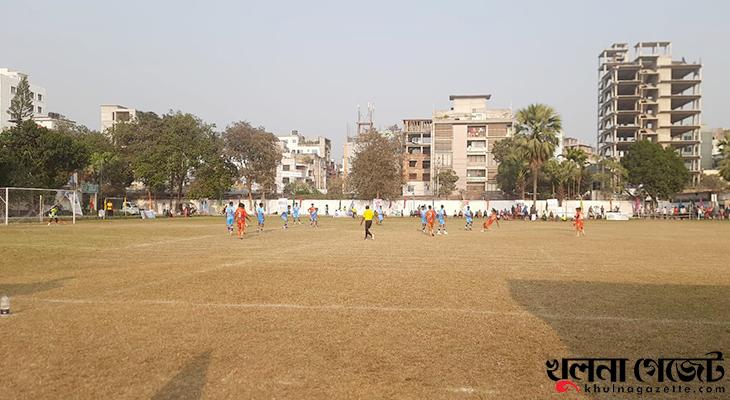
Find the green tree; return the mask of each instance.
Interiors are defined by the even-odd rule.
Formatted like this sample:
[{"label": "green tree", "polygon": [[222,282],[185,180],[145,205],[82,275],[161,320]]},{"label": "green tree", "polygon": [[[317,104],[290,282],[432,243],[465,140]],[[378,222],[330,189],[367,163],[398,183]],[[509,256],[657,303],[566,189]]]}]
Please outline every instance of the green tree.
[{"label": "green tree", "polygon": [[574,162],[577,169],[575,176],[575,180],[577,188],[577,192],[579,199],[582,199],[583,192],[581,187],[582,179],[587,162],[589,156],[582,149],[576,148],[569,148],[566,152],[565,157],[566,159]]},{"label": "green tree", "polygon": [[100,194],[117,195],[123,195],[126,189],[132,182],[134,178],[132,168],[129,162],[112,142],[109,136],[98,132],[86,130],[82,127],[72,129],[72,131],[76,131],[78,139],[85,145],[90,154],[88,164],[84,169],[82,178],[87,181],[100,185]]},{"label": "green tree", "polygon": [[248,190],[250,207],[253,207],[253,185],[257,183],[265,193],[267,188],[273,188],[276,177],[276,167],[282,156],[282,152],[275,135],[266,131],[263,127],[253,127],[249,122],[241,121],[233,124],[226,129],[223,135],[226,154],[236,164],[239,177],[243,178]]},{"label": "green tree", "polygon": [[510,137],[495,142],[492,149],[492,154],[495,160],[499,163],[497,173],[496,180],[498,185],[503,192],[519,199],[524,199],[527,179],[530,169],[529,163],[524,153],[524,149],[516,138]]},{"label": "green tree", "polygon": [[609,158],[603,158],[598,163],[598,172],[593,175],[593,180],[599,185],[602,190],[610,193],[612,197],[624,191],[625,187],[625,183],[628,177],[628,173],[626,169],[619,161]]},{"label": "green tree", "polygon": [[[555,159],[549,159],[544,165],[544,169],[547,176],[551,183],[553,188],[553,193],[557,198],[561,205],[566,196],[566,187],[571,179],[576,175],[578,168],[575,162],[571,160],[565,160],[561,162]],[[557,186],[557,192],[555,189]]]},{"label": "green tree", "polygon": [[287,184],[283,189],[283,194],[293,197],[302,196],[317,197],[321,197],[322,193],[320,192],[309,183],[305,181],[295,181]]},{"label": "green tree", "polygon": [[115,145],[131,164],[136,179],[142,182],[152,191],[168,191],[176,196],[178,204],[181,200],[184,190],[199,168],[206,168],[205,159],[215,135],[214,126],[206,123],[194,115],[178,111],[165,114],[161,117],[153,113],[138,113],[136,121],[116,124],[111,133]]},{"label": "green tree", "polygon": [[628,172],[628,183],[641,187],[652,199],[655,205],[659,198],[667,199],[684,189],[689,180],[690,175],[682,159],[673,148],[669,147],[665,149],[659,144],[643,140],[634,143],[629,147],[621,162]]},{"label": "green tree", "polygon": [[721,176],[713,175],[702,175],[700,183],[698,186],[700,189],[709,190],[718,193],[727,190],[730,186]]},{"label": "green tree", "polygon": [[402,162],[402,147],[397,137],[386,137],[374,130],[359,135],[357,142],[357,152],[353,158],[351,171],[348,177],[348,183],[361,198],[394,198],[401,194],[404,182]]},{"label": "green tree", "polygon": [[343,179],[339,176],[334,176],[327,179],[327,197],[333,199],[337,199],[342,198],[343,194],[343,189],[344,183]]},{"label": "green tree", "polygon": [[458,177],[454,170],[450,168],[444,169],[438,172],[437,176],[434,179],[434,185],[436,188],[438,196],[444,195],[448,197],[451,194],[456,190],[456,182],[458,181]]},{"label": "green tree", "polygon": [[201,142],[201,161],[195,171],[187,196],[190,198],[209,198],[222,199],[224,195],[234,185],[237,175],[237,169],[234,163],[225,155],[224,148],[224,142],[221,136],[212,135]]},{"label": "green tree", "polygon": [[0,133],[0,165],[2,171],[0,175],[0,186],[38,187],[57,188],[66,184],[71,174],[84,168],[87,164],[89,156],[86,146],[76,138],[70,135],[41,127],[31,120],[21,122],[15,126]]},{"label": "green tree", "polygon": [[542,104],[532,104],[517,112],[515,128],[517,139],[520,143],[523,149],[525,156],[529,163],[532,175],[533,183],[533,201],[537,201],[537,186],[540,168],[548,159],[552,158],[553,154],[558,143],[557,135],[562,129],[562,125],[561,118],[552,107]]},{"label": "green tree", "polygon": [[26,76],[22,76],[9,108],[7,112],[10,116],[10,121],[14,122],[17,125],[24,121],[33,117],[34,113],[33,96]]},{"label": "green tree", "polygon": [[726,181],[730,181],[730,131],[726,130],[723,139],[719,142],[722,158],[719,164],[719,170],[720,174]]}]

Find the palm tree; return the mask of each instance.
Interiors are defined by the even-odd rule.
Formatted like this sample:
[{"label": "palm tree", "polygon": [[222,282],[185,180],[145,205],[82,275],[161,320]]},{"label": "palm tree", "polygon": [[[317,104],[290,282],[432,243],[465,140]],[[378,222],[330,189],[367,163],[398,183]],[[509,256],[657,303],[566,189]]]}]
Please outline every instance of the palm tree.
[{"label": "palm tree", "polygon": [[577,180],[577,190],[579,199],[582,199],[582,195],[581,182],[584,169],[587,161],[588,155],[582,149],[576,148],[569,148],[566,152],[565,158],[574,162],[577,166],[578,170],[576,174]]},{"label": "palm tree", "polygon": [[725,131],[724,139],[719,142],[719,146],[721,151],[723,155],[723,158],[720,162],[719,166],[719,170],[720,174],[725,180],[730,181],[730,132]]},{"label": "palm tree", "polygon": [[524,150],[526,157],[529,162],[533,180],[533,204],[535,204],[537,197],[537,187],[539,171],[544,162],[552,157],[558,142],[557,135],[562,129],[562,125],[561,118],[553,108],[547,105],[541,104],[532,104],[518,111],[516,115],[516,133]]}]

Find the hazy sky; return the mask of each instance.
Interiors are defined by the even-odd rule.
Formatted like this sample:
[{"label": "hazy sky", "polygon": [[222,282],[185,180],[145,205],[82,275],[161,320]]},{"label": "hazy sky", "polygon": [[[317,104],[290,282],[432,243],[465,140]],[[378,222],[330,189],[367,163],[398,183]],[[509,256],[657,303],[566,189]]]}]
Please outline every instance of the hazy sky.
[{"label": "hazy sky", "polygon": [[47,87],[48,110],[59,112],[94,129],[99,129],[99,104],[112,103],[160,113],[173,109],[193,113],[222,129],[235,120],[248,120],[280,135],[295,129],[306,135],[324,135],[333,139],[333,151],[339,156],[348,125],[354,124],[357,104],[375,103],[376,126],[384,127],[411,117],[430,117],[432,110],[447,108],[449,94],[492,94],[491,107],[520,107],[535,101],[553,105],[563,116],[566,135],[595,144],[598,53],[613,42],[672,40],[675,57],[703,61],[703,122],[711,127],[730,126],[730,23],[730,2],[721,1],[430,1],[145,1],[1,0],[0,9],[0,66],[25,71],[35,83]]}]

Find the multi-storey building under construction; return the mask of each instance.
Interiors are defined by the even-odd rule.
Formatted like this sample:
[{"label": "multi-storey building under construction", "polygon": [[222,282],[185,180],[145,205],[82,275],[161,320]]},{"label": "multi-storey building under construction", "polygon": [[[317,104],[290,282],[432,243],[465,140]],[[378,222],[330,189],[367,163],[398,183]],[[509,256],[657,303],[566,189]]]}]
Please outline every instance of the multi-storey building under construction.
[{"label": "multi-storey building under construction", "polygon": [[620,159],[631,144],[638,140],[647,140],[674,148],[680,154],[692,176],[693,182],[698,182],[701,171],[700,161],[701,95],[701,63],[672,59],[671,42],[641,42],[636,44],[632,55],[627,44],[618,43],[603,51],[599,57],[598,110],[598,155]]}]

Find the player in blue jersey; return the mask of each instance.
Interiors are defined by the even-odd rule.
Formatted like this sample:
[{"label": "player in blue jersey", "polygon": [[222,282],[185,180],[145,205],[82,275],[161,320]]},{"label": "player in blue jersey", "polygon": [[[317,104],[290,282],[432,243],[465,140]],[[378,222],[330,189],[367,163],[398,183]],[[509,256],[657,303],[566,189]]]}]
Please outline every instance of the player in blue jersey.
[{"label": "player in blue jersey", "polygon": [[292,210],[292,222],[297,224],[301,224],[300,215],[300,209],[299,205],[295,202],[294,206]]},{"label": "player in blue jersey", "polygon": [[466,221],[464,230],[465,229],[466,230],[472,231],[473,217],[473,213],[470,208],[468,205],[464,213],[465,221]]},{"label": "player in blue jersey", "polygon": [[283,224],[282,229],[288,229],[288,220],[289,216],[291,213],[291,206],[287,206],[287,208],[286,210],[282,212],[281,217]]},{"label": "player in blue jersey", "polygon": [[426,209],[425,205],[423,205],[418,209],[417,210],[418,216],[420,216],[421,227],[421,231],[425,233],[426,227]]},{"label": "player in blue jersey", "polygon": [[427,226],[426,213],[427,215],[426,206],[424,205],[422,205],[420,210],[421,226],[421,230],[424,234],[426,231],[426,224]]},{"label": "player in blue jersey", "polygon": [[264,214],[265,212],[263,203],[259,203],[259,207],[256,209],[257,223],[258,223],[257,228],[257,232],[261,232],[264,230],[265,216]]},{"label": "player in blue jersey", "polygon": [[381,205],[377,207],[378,208],[376,212],[378,221],[378,225],[382,225],[384,218],[384,212]]},{"label": "player in blue jersey", "polygon": [[314,203],[313,202],[308,210],[310,217],[310,226],[317,228],[318,226],[318,208],[314,207]]},{"label": "player in blue jersey", "polygon": [[437,218],[439,226],[438,225],[437,235],[441,235],[443,229],[443,235],[447,235],[448,233],[446,227],[445,221],[446,215],[446,211],[443,204],[440,208],[437,212]]},{"label": "player in blue jersey", "polygon": [[223,211],[224,216],[225,214],[227,230],[230,236],[232,237],[233,233],[234,215],[235,217],[236,207],[235,209],[234,204],[231,200]]}]

